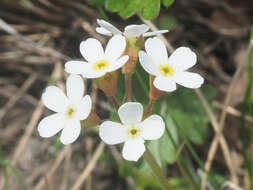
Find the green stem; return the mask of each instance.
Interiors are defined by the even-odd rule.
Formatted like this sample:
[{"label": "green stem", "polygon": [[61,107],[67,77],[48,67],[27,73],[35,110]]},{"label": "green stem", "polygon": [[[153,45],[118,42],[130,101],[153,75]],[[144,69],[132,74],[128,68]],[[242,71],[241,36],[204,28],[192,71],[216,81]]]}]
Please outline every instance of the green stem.
[{"label": "green stem", "polygon": [[162,170],[158,164],[149,150],[147,149],[144,154],[144,157],[147,161],[150,167],[155,175],[159,181],[161,185],[164,190],[171,190],[171,187],[170,187],[166,178],[164,175]]},{"label": "green stem", "polygon": [[14,168],[8,160],[6,160],[6,164],[7,166],[10,170],[15,176],[17,179],[17,180],[22,187],[23,190],[28,190],[28,189],[21,175],[16,168]]},{"label": "green stem", "polygon": [[[252,86],[253,82],[252,69],[251,71],[252,66],[253,56],[253,26],[251,26],[250,40],[250,44],[249,49],[247,61],[247,69],[248,79],[247,86],[242,106],[242,111],[241,124],[240,133],[241,137],[243,154],[245,162],[245,167],[248,173],[250,180],[250,186],[252,189],[253,185],[253,169],[252,164],[253,166],[252,153],[252,148],[251,143],[253,140],[253,132],[252,128],[249,128],[250,134],[246,128],[247,124],[246,126],[245,116],[247,113],[252,114],[251,94]],[[248,145],[248,140],[250,137],[250,145]]]},{"label": "green stem", "polygon": [[7,167],[5,166],[3,166],[3,175],[5,180],[4,185],[4,190],[8,190],[9,189],[8,178]]},{"label": "green stem", "polygon": [[1,146],[0,148],[0,166],[2,167],[2,171],[4,179],[4,190],[8,190],[9,189],[8,178],[7,167],[4,157],[3,151],[1,150]]}]

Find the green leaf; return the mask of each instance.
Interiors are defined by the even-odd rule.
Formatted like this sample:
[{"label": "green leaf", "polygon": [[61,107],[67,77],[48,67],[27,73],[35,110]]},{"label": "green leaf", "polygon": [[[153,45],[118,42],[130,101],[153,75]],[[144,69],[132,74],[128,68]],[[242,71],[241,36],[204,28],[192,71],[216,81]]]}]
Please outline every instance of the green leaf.
[{"label": "green leaf", "polygon": [[148,104],[149,100],[149,94],[148,96],[149,90],[149,76],[140,65],[139,62],[136,66],[136,69],[132,79],[132,85],[134,97],[136,98],[136,100],[144,105],[144,109],[147,104]]},{"label": "green leaf", "polygon": [[[169,96],[164,96],[167,100],[167,104],[170,114],[177,123],[180,128],[184,131],[184,133],[193,143],[198,144],[202,143],[206,137],[208,133],[208,127],[209,119],[200,101],[195,93],[192,89],[183,88],[179,88]],[[204,95],[210,103],[214,99],[215,93],[215,89],[208,87],[206,87],[201,89]]]},{"label": "green leaf", "polygon": [[[162,161],[162,164],[167,165],[167,163],[172,163],[176,161],[177,151],[179,141],[178,137],[178,133],[176,128],[169,115],[166,115],[165,117],[166,131],[160,141],[160,147],[161,145],[160,152],[161,157]],[[165,148],[162,148],[163,147]]]},{"label": "green leaf", "polygon": [[166,124],[166,130],[163,136],[158,140],[154,141],[150,141],[148,145],[149,150],[150,150],[156,159],[157,162],[165,169],[168,163],[172,163],[176,161],[177,148],[178,144],[178,135],[177,130],[169,115],[166,115],[164,120]]},{"label": "green leaf", "polygon": [[140,11],[140,8],[141,10],[143,4],[143,0],[127,0],[127,2],[126,6],[121,9],[119,15],[124,18],[128,18],[132,16],[139,11]]},{"label": "green leaf", "polygon": [[163,99],[159,99],[156,103],[154,107],[154,112],[158,114],[163,116],[166,128],[164,135],[159,139],[155,141],[151,141],[148,143],[148,147],[156,159],[159,164],[164,168],[166,168],[167,164],[170,163],[170,164],[175,162],[177,157],[177,152],[179,141],[177,129],[170,116],[170,112],[168,110],[167,104],[167,100]]},{"label": "green leaf", "polygon": [[21,5],[22,3],[25,4],[32,4],[32,0],[21,0]]},{"label": "green leaf", "polygon": [[176,178],[171,178],[169,179],[169,183],[172,188],[172,189],[179,190],[187,190],[189,189],[188,185],[185,180],[184,178],[178,178],[174,177]]},{"label": "green leaf", "polygon": [[178,24],[176,19],[173,15],[167,14],[162,14],[162,16],[161,14],[157,20],[156,18],[156,23],[158,28],[162,29],[166,29],[170,31],[175,29],[176,28]]},{"label": "green leaf", "polygon": [[153,19],[157,16],[159,15],[160,7],[160,0],[145,0],[145,2],[143,2],[144,6],[142,10],[142,15],[144,19],[149,19],[149,20]]},{"label": "green leaf", "polygon": [[214,186],[214,189],[220,189],[222,185],[226,182],[226,177],[217,173],[210,173],[208,178],[209,178],[210,183],[211,181],[212,186]]},{"label": "green leaf", "polygon": [[171,6],[174,2],[174,0],[162,0],[163,5],[167,7]]},{"label": "green leaf", "polygon": [[112,12],[118,12],[125,9],[128,0],[106,0],[106,1],[105,5],[108,10]]},{"label": "green leaf", "polygon": [[124,76],[121,72],[118,74],[118,78],[117,85],[116,93],[115,95],[117,100],[120,105],[124,103],[125,99],[125,83]]},{"label": "green leaf", "polygon": [[[136,165],[131,162],[122,162],[118,168],[119,168],[119,172],[122,177],[124,177],[124,178],[129,176],[132,177],[136,184],[135,188],[132,189],[137,190],[143,190],[148,189],[157,190],[161,189],[159,184],[155,177],[154,178],[153,172],[149,169],[151,168],[137,168]],[[189,189],[188,185],[183,178],[178,178],[174,177],[169,179],[168,182],[172,188],[172,189],[179,190],[187,190]]]},{"label": "green leaf", "polygon": [[156,190],[156,189],[158,190],[160,186],[156,179],[153,175],[151,170],[148,168],[143,169],[137,168],[135,163],[129,162],[122,162],[119,167],[119,171],[120,175],[124,177],[131,176],[136,182],[136,189],[140,190],[138,189],[144,190],[148,188],[150,188]]}]

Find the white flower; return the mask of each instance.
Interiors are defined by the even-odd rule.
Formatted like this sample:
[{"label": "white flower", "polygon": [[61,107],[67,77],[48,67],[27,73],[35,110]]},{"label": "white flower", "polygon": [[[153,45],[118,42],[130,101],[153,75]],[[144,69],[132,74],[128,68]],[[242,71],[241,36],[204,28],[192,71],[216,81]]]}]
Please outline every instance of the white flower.
[{"label": "white flower", "polygon": [[163,134],[165,129],[165,125],[161,117],[157,115],[152,115],[147,118],[142,122],[143,112],[143,108],[141,104],[136,102],[127,102],[120,107],[118,111],[119,116],[122,124],[116,122],[108,121],[103,122],[100,126],[99,131],[100,138],[107,144],[113,145],[118,144],[124,142],[123,155],[124,159],[132,161],[137,161],[144,154],[145,150],[144,140],[154,140],[160,138]]},{"label": "white flower", "polygon": [[82,55],[88,62],[80,61],[70,61],[65,64],[65,71],[72,74],[82,74],[86,78],[97,78],[101,77],[107,73],[107,72],[111,72],[116,70],[122,67],[126,63],[128,59],[127,55],[120,57],[123,53],[126,47],[126,42],[125,38],[120,35],[116,35],[110,39],[104,52],[103,48],[100,42],[94,38],[90,38],[85,41],[81,42],[80,47],[80,51]]},{"label": "white flower", "polygon": [[175,50],[169,58],[167,52],[165,45],[161,40],[156,37],[148,39],[145,43],[145,48],[146,52],[142,51],[139,52],[139,59],[142,66],[148,73],[155,76],[154,82],[153,83],[156,88],[162,91],[170,92],[176,90],[176,83],[189,88],[199,88],[203,84],[204,80],[199,74],[185,71],[195,65],[197,61],[196,54],[190,50],[190,48],[185,47],[181,47]]},{"label": "white flower", "polygon": [[73,142],[77,139],[80,134],[81,129],[80,120],[83,120],[87,118],[91,110],[91,105],[92,105],[90,96],[88,95],[83,96],[85,87],[83,81],[81,77],[77,75],[70,75],[67,80],[66,85],[67,97],[61,89],[55,86],[48,86],[42,96],[42,100],[45,106],[49,109],[57,113],[51,114],[53,115],[48,116],[41,120],[38,126],[38,130],[41,137],[46,137],[44,138],[50,137],[62,130],[61,136],[60,137],[60,141],[64,144],[69,144]]},{"label": "white flower", "polygon": [[97,22],[100,27],[97,27],[96,30],[99,34],[110,36],[120,34],[129,37],[138,37],[142,35],[143,37],[147,37],[159,34],[168,32],[168,30],[161,30],[154,32],[146,32],[150,29],[149,28],[148,26],[144,24],[138,25],[129,25],[125,27],[124,32],[122,32],[115,27],[111,24],[103,20],[97,19]]}]

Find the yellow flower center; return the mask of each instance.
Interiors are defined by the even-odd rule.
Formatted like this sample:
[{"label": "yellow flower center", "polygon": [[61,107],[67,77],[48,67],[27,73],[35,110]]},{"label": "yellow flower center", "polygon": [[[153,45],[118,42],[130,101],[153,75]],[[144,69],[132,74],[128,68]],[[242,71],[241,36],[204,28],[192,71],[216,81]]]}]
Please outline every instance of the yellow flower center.
[{"label": "yellow flower center", "polygon": [[93,65],[93,69],[96,70],[103,70],[107,67],[109,66],[109,62],[105,60],[101,60],[97,62]]},{"label": "yellow flower center", "polygon": [[131,125],[127,131],[127,133],[130,138],[134,138],[140,135],[140,131],[139,127],[137,127],[133,125],[132,127]]},{"label": "yellow flower center", "polygon": [[72,106],[71,106],[67,109],[66,114],[67,118],[73,118],[76,112],[76,109]]},{"label": "yellow flower center", "polygon": [[159,70],[162,75],[167,76],[165,77],[172,76],[174,74],[174,70],[170,65],[166,64],[163,64],[159,66]]}]

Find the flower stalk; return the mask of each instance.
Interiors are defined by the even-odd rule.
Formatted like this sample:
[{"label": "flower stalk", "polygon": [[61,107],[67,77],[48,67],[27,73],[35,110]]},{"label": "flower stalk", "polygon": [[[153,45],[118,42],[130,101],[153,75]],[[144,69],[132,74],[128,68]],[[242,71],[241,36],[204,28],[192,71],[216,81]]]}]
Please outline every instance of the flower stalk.
[{"label": "flower stalk", "polygon": [[126,99],[127,101],[131,101],[132,99],[133,94],[132,91],[132,75],[125,75],[125,81],[126,95]]},{"label": "flower stalk", "polygon": [[125,65],[122,68],[122,72],[125,76],[126,97],[127,102],[128,101],[132,101],[133,97],[132,89],[132,76],[135,70],[137,62],[138,62],[138,53],[140,50],[142,46],[143,42],[143,37],[126,37],[127,43],[127,47],[125,51],[125,54],[128,55],[129,58]]},{"label": "flower stalk", "polygon": [[115,97],[116,96],[112,96],[111,95],[110,100],[116,109],[117,111],[119,109],[119,105]]},{"label": "flower stalk", "polygon": [[146,110],[145,111],[143,117],[144,119],[149,116],[149,115],[153,113],[153,109],[154,101],[153,99],[150,99],[149,103]]},{"label": "flower stalk", "polygon": [[172,190],[172,189],[168,183],[168,182],[161,168],[158,164],[153,156],[149,150],[147,149],[144,154],[144,157],[147,161],[151,169],[157,178],[161,185],[163,189],[164,190]]},{"label": "flower stalk", "polygon": [[155,87],[153,83],[154,81],[154,79],[155,77],[151,75],[149,75],[149,85],[150,89],[149,94],[149,98],[154,101],[156,100],[166,92],[160,90]]}]

